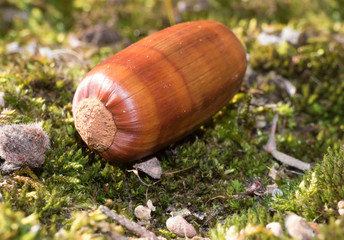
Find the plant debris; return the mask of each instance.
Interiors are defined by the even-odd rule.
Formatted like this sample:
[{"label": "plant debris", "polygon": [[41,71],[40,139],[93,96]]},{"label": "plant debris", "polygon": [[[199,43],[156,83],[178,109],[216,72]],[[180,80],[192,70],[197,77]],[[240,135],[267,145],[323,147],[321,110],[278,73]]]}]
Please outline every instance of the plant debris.
[{"label": "plant debris", "polygon": [[253,194],[258,195],[262,195],[264,194],[266,189],[265,188],[263,184],[263,182],[261,178],[252,178],[254,179],[249,179],[247,185],[249,186],[246,189],[246,194],[249,195]]},{"label": "plant debris", "polygon": [[275,115],[275,116],[272,123],[271,131],[268,143],[263,147],[265,151],[269,153],[275,158],[281,162],[285,164],[299,169],[304,171],[307,170],[311,169],[311,164],[303,162],[299,160],[288,155],[278,151],[276,148],[276,144],[275,137],[276,127],[278,119],[278,115]]},{"label": "plant debris", "polygon": [[119,215],[112,211],[108,208],[104,206],[100,206],[99,209],[99,210],[110,218],[114,220],[124,227],[141,237],[146,237],[153,240],[157,240],[158,239],[154,233],[149,231],[145,228],[136,223],[131,221],[123,216]]},{"label": "plant debris", "polygon": [[162,174],[162,169],[160,165],[159,160],[155,157],[152,158],[146,161],[139,163],[133,165],[134,168],[141,171],[145,173],[151,177],[155,179],[160,179]]}]

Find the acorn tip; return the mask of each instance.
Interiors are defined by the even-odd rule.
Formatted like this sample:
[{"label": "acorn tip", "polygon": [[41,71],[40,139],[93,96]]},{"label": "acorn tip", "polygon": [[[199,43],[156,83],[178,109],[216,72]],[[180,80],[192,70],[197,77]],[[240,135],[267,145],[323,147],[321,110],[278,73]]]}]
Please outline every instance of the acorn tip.
[{"label": "acorn tip", "polygon": [[87,98],[80,101],[77,105],[74,112],[75,126],[80,135],[87,145],[92,149],[100,153],[105,151],[112,145],[116,132],[116,127],[112,113],[109,110],[99,99],[91,98]]}]

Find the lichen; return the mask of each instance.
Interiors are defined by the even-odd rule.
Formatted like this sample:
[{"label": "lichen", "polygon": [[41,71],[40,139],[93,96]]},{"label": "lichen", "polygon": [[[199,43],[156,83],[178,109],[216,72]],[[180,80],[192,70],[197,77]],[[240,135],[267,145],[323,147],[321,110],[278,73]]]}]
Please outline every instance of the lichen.
[{"label": "lichen", "polygon": [[0,156],[5,162],[1,166],[1,170],[6,172],[15,170],[20,168],[27,167],[31,167],[36,168],[41,167],[44,162],[45,158],[45,153],[50,147],[50,142],[49,137],[45,131],[41,127],[38,123],[33,123],[29,124],[16,124],[6,125],[0,126]]}]

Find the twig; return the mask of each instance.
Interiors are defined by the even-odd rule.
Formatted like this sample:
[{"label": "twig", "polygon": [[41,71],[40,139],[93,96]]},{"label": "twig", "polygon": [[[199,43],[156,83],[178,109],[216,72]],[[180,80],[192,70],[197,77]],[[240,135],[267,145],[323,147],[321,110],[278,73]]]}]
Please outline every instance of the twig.
[{"label": "twig", "polygon": [[307,170],[311,169],[311,164],[301,161],[295,158],[283,153],[278,151],[276,148],[276,144],[275,135],[278,118],[278,115],[276,114],[273,119],[271,131],[269,139],[266,145],[264,145],[263,149],[267,152],[269,153],[275,158],[281,162],[287,165],[292,166],[299,169],[304,171]]},{"label": "twig", "polygon": [[[147,187],[146,192],[146,203],[148,200],[148,191],[151,186],[156,184],[163,180],[161,180],[161,179],[152,183],[148,184],[143,181],[140,177],[137,169],[134,169],[130,170],[126,170],[129,172],[133,172],[138,178],[141,183]],[[197,161],[192,165],[186,168],[182,169],[176,171],[163,173],[163,175],[171,175],[184,171],[188,170],[194,167],[199,161]]]},{"label": "twig", "polygon": [[166,172],[162,174],[164,175],[171,175],[184,171],[188,170],[194,167],[199,161],[196,162],[192,165],[183,169],[181,169],[176,171],[170,172]]},{"label": "twig", "polygon": [[105,206],[101,205],[99,208],[99,210],[110,218],[114,220],[124,227],[133,232],[138,236],[147,238],[150,240],[158,240],[158,239],[154,233],[150,231],[136,223],[131,221],[125,217],[117,214]]},{"label": "twig", "polygon": [[146,204],[148,201],[148,191],[151,185],[152,186],[156,184],[161,181],[163,181],[161,179],[157,181],[156,181],[151,184],[148,184],[146,190]]},{"label": "twig", "polygon": [[140,177],[138,171],[135,169],[131,170],[126,170],[129,172],[134,172],[134,173],[138,178],[141,183],[146,186],[146,203],[148,200],[148,191],[149,187],[156,184],[161,181],[162,181],[161,179],[149,184],[145,183]]},{"label": "twig", "polygon": [[215,197],[208,199],[205,204],[206,204],[210,201],[220,198],[224,199],[227,197],[223,196],[215,196]]},{"label": "twig", "polygon": [[172,1],[170,0],[164,0],[166,10],[170,25],[172,26],[175,25],[176,22],[174,14],[173,9]]}]

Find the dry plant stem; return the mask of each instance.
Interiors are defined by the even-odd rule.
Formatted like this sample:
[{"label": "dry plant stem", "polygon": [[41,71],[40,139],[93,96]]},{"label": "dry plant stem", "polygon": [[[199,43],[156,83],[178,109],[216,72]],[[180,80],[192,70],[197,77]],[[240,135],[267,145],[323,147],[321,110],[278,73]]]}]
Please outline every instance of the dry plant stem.
[{"label": "dry plant stem", "polygon": [[[153,184],[148,184],[143,181],[140,177],[137,171],[138,170],[128,170],[128,172],[134,172],[137,177],[138,177],[139,181],[147,187],[146,192],[146,203],[148,200],[148,193],[149,187],[158,183],[162,180],[161,179],[152,183]],[[194,167],[199,161],[197,161],[197,162],[193,164],[193,165],[186,168],[182,169],[176,171],[163,173],[163,175],[171,175],[184,171],[188,170]]]},{"label": "dry plant stem", "polygon": [[304,171],[311,169],[311,164],[303,162],[286,154],[283,153],[276,150],[275,150],[271,152],[272,156],[281,162],[288,165],[292,166],[301,170]]},{"label": "dry plant stem", "polygon": [[276,114],[273,119],[271,131],[269,139],[266,145],[263,147],[265,151],[269,153],[276,159],[285,164],[299,169],[304,171],[307,170],[311,169],[311,164],[303,162],[295,158],[283,153],[278,151],[276,148],[276,144],[275,135],[278,118],[278,115]]},{"label": "dry plant stem", "polygon": [[145,185],[147,186],[146,191],[146,204],[148,201],[148,191],[150,187],[151,186],[156,184],[161,181],[163,180],[159,180],[155,182],[154,182],[151,184]]},{"label": "dry plant stem", "polygon": [[146,203],[148,200],[148,191],[149,187],[156,184],[161,181],[162,181],[161,179],[150,184],[145,183],[140,177],[137,171],[138,170],[128,170],[128,172],[134,172],[134,173],[138,178],[141,183],[147,187],[146,190]]},{"label": "dry plant stem", "polygon": [[172,172],[168,172],[162,174],[164,175],[171,175],[184,171],[188,170],[194,167],[199,161],[196,162],[192,165],[186,168],[178,170]]},{"label": "dry plant stem", "polygon": [[226,199],[226,197],[224,196],[217,196],[212,198],[211,198],[208,200],[207,200],[205,204],[206,204],[211,201],[219,198]]},{"label": "dry plant stem", "polygon": [[158,239],[154,233],[149,231],[145,228],[136,223],[131,221],[123,216],[119,215],[111,210],[105,206],[101,205],[99,208],[99,210],[110,218],[114,220],[121,225],[129,230],[133,232],[138,236],[147,238],[150,240],[156,240]]}]

